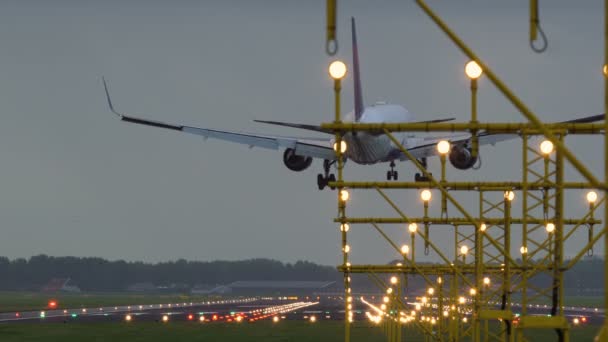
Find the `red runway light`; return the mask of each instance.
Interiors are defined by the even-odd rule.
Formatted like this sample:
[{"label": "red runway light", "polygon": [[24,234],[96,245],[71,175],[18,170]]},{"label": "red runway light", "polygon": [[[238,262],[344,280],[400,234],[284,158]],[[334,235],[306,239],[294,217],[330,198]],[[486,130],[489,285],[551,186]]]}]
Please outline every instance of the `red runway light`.
[{"label": "red runway light", "polygon": [[587,321],[586,317],[582,317],[581,320],[581,322],[586,322]]},{"label": "red runway light", "polygon": [[193,320],[193,318],[194,318],[192,314],[189,314],[188,316],[188,320]]},{"label": "red runway light", "polygon": [[49,300],[48,307],[52,309],[58,308],[57,307],[57,301],[53,300],[51,300],[50,302]]},{"label": "red runway light", "polygon": [[218,316],[217,315],[213,315],[212,318],[213,322],[214,321],[218,320]]},{"label": "red runway light", "polygon": [[16,317],[20,317],[20,313],[17,312],[15,315]]}]

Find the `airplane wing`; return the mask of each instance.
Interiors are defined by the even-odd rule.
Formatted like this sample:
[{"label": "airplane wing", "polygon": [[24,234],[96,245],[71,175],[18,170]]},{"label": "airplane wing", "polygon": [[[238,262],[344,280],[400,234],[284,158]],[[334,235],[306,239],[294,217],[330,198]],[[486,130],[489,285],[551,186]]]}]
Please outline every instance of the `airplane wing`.
[{"label": "airplane wing", "polygon": [[212,138],[247,145],[251,148],[258,147],[276,150],[280,148],[290,148],[294,149],[297,155],[330,160],[335,160],[335,153],[332,148],[330,138],[309,138],[255,134],[252,133],[218,130],[166,123],[126,115],[115,110],[109,94],[108,86],[104,78],[103,81],[109,109],[123,121],[149,126],[173,130],[201,136],[205,138]]},{"label": "airplane wing", "polygon": [[[447,140],[453,145],[461,144],[469,142],[471,138],[471,134],[465,133],[464,134],[445,136],[446,137],[431,137],[427,138],[407,150],[417,159],[438,155],[436,148],[437,143],[442,140]],[[489,144],[493,145],[499,142],[513,139],[518,137],[518,135],[512,134],[493,134],[485,132],[479,132],[478,137],[480,146]],[[597,115],[587,116],[565,121],[561,123],[590,123],[604,120],[605,116],[604,114],[599,114]],[[400,161],[409,161],[408,157],[400,151],[395,151],[400,154]]]},{"label": "airplane wing", "polygon": [[[437,147],[437,143],[442,140],[448,140],[452,145],[456,145],[460,143],[467,143],[471,138],[471,134],[462,134],[460,135],[455,135],[440,137],[436,137],[426,138],[416,146],[409,148],[408,150],[415,158],[419,159],[438,155]],[[496,143],[517,138],[519,135],[509,134],[490,134],[482,132],[478,134],[479,142],[480,146],[489,144],[493,145]],[[399,151],[401,155],[399,159],[402,161],[409,161],[409,157]]]}]

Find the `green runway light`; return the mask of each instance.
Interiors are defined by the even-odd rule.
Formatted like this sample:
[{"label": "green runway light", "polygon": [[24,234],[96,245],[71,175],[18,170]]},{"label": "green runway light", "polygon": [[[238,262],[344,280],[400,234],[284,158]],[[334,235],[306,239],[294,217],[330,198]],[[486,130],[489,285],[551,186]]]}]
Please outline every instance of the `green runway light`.
[{"label": "green runway light", "polygon": [[76,318],[77,316],[77,314],[73,313],[71,315],[72,318]]}]

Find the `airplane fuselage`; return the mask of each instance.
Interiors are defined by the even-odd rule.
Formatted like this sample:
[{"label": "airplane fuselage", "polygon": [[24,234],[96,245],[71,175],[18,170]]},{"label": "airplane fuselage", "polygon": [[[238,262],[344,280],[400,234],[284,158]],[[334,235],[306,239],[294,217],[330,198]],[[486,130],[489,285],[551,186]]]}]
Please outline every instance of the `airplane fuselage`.
[{"label": "airplane fuselage", "polygon": [[[399,155],[396,147],[387,135],[383,134],[374,135],[366,132],[357,132],[353,133],[345,133],[344,138],[348,147],[346,153],[347,158],[359,164],[373,164],[390,161],[397,159]],[[403,107],[399,105],[389,104],[377,104],[365,108],[358,122],[361,123],[401,123],[413,121],[413,116]],[[354,122],[354,116],[352,112],[347,114],[344,121],[350,122]],[[394,133],[399,141],[406,143],[403,133]]]}]

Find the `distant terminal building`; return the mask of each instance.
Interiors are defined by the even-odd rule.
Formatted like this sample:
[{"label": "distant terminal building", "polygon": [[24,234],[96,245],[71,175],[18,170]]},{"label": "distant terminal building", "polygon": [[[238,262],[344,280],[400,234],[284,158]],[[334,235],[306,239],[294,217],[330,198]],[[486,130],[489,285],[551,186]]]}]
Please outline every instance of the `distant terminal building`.
[{"label": "distant terminal building", "polygon": [[232,289],[230,287],[222,285],[216,286],[197,285],[191,289],[191,294],[200,295],[219,295],[230,294],[232,293]]},{"label": "distant terminal building", "polygon": [[42,287],[41,291],[47,293],[67,292],[72,293],[77,293],[81,291],[79,287],[75,285],[69,284],[71,278],[52,278],[47,284]]},{"label": "distant terminal building", "polygon": [[300,294],[311,294],[317,292],[331,290],[336,285],[336,281],[291,281],[250,280],[246,281],[236,281],[225,286],[230,288],[234,294],[268,294],[277,295]]}]

